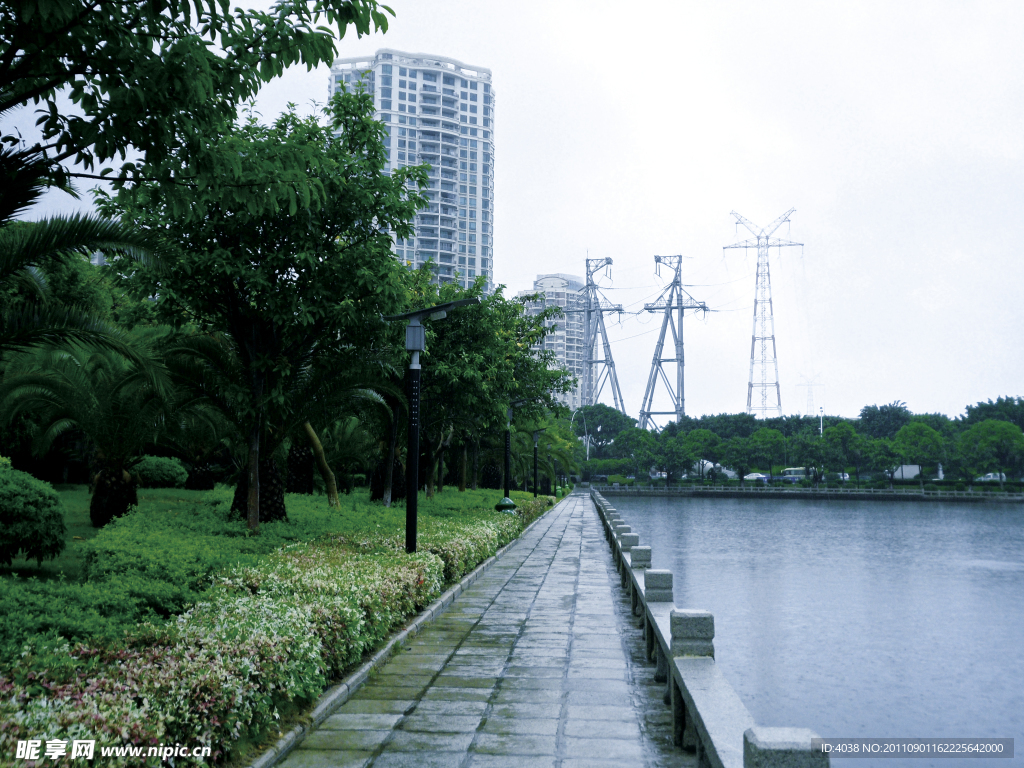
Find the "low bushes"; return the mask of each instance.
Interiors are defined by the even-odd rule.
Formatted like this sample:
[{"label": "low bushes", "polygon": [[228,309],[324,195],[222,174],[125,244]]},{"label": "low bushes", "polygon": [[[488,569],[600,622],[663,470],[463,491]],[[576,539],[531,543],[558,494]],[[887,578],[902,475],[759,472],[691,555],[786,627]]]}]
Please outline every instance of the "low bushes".
[{"label": "low bushes", "polygon": [[[383,641],[406,617],[439,594],[445,582],[457,579],[510,540],[547,507],[548,498],[522,502],[520,514],[511,515],[470,507],[469,494],[445,494],[446,499],[425,500],[417,555],[404,553],[401,510],[354,502],[340,513],[313,499],[289,505],[290,522],[263,525],[260,537],[248,537],[241,525],[228,522],[225,498],[172,510],[137,512],[117,521],[88,544],[86,584],[20,582],[0,598],[0,631],[5,659],[0,664],[0,765],[8,764],[18,739],[87,738],[102,745],[174,743],[211,745],[215,760],[224,761],[237,741],[262,737],[278,722],[282,713],[311,702],[335,678]],[[97,749],[96,765],[105,764]]]},{"label": "low bushes", "polygon": [[179,459],[154,456],[145,456],[131,469],[139,478],[140,486],[144,488],[184,488],[188,479],[188,472]]},{"label": "low bushes", "polygon": [[26,559],[34,559],[41,564],[44,559],[54,558],[64,550],[67,533],[64,517],[64,508],[56,491],[47,483],[38,480],[26,473],[9,468],[9,464],[0,465],[0,564],[9,565],[21,552]]}]

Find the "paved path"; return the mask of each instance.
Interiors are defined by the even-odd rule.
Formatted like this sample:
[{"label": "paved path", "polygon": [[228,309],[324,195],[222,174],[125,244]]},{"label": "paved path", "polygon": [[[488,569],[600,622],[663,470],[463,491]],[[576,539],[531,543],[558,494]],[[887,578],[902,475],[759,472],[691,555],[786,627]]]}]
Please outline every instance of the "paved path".
[{"label": "paved path", "polygon": [[590,497],[575,493],[543,518],[440,617],[428,625],[284,761],[283,768],[401,768],[457,768],[510,767],[579,768],[583,766],[692,766],[693,756],[671,746],[671,716],[661,699],[665,686],[653,684],[653,667],[642,660],[640,635],[630,614]]}]

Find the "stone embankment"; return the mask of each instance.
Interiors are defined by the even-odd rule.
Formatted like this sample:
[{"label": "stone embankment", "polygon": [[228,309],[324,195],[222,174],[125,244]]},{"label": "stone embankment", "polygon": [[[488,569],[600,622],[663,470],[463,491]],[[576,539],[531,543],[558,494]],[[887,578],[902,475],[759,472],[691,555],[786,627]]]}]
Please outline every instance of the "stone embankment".
[{"label": "stone embankment", "polygon": [[645,497],[718,498],[741,498],[761,501],[775,499],[794,499],[818,501],[829,500],[883,501],[888,502],[914,501],[983,503],[1024,503],[1024,494],[974,491],[934,491],[837,488],[791,488],[752,485],[739,487],[703,486],[675,487],[669,488],[659,486],[610,486],[596,485],[591,488],[606,497]]},{"label": "stone embankment", "polygon": [[651,569],[651,546],[640,546],[638,534],[634,534],[611,504],[594,489],[591,495],[602,521],[624,587],[629,594],[633,614],[642,628],[648,657],[657,664],[654,680],[665,684],[664,702],[671,708],[673,740],[678,747],[695,750],[698,765],[716,768],[751,768],[765,766],[776,768],[799,768],[829,765],[829,757],[812,747],[813,732],[803,728],[759,727],[714,661],[714,617],[709,611],[695,609],[676,609],[673,597],[673,575],[671,571]]}]

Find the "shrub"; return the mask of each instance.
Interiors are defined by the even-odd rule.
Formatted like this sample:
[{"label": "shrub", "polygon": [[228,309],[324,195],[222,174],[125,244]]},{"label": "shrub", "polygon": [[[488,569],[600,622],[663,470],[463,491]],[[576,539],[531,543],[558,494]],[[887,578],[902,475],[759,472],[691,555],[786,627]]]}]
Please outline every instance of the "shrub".
[{"label": "shrub", "polygon": [[145,488],[184,488],[188,477],[188,472],[178,459],[154,456],[145,456],[132,469],[139,477],[141,486]]},{"label": "shrub", "polygon": [[966,491],[967,487],[965,483],[961,482],[956,482],[954,488],[957,491]]},{"label": "shrub", "polygon": [[9,565],[21,551],[27,559],[36,559],[40,565],[44,559],[54,558],[64,550],[66,544],[67,530],[64,519],[64,508],[56,491],[47,483],[37,480],[26,473],[11,469],[5,469],[0,472],[0,564]]}]

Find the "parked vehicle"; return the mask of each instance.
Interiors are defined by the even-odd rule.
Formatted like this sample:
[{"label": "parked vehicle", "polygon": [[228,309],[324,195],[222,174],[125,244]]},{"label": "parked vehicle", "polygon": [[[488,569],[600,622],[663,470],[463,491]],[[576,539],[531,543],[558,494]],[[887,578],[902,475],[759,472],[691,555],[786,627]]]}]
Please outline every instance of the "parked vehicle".
[{"label": "parked vehicle", "polygon": [[759,482],[763,484],[767,484],[768,480],[768,476],[761,473],[754,472],[756,473],[750,473],[744,476],[744,481],[750,481]]},{"label": "parked vehicle", "polygon": [[787,468],[783,470],[780,477],[783,482],[798,483],[807,478],[807,472],[805,467],[795,467],[793,468]]},{"label": "parked vehicle", "polygon": [[984,475],[976,478],[974,482],[1005,482],[1006,478],[1005,474],[1001,473],[988,473]]}]

